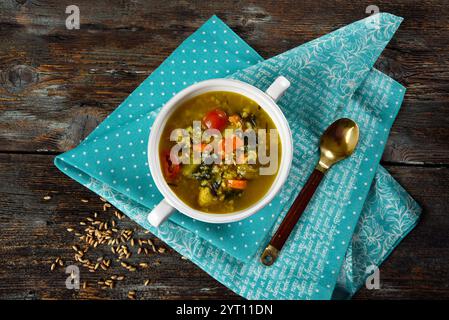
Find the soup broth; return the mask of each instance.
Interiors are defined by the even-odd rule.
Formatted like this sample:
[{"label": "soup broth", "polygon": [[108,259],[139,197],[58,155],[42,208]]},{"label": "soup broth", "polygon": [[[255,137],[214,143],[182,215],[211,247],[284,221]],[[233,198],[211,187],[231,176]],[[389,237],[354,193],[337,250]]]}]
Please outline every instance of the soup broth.
[{"label": "soup broth", "polygon": [[[275,141],[277,148],[277,167],[273,175],[261,175],[259,170],[262,166],[259,161],[251,164],[247,161],[243,163],[234,160],[238,157],[236,149],[241,148],[243,154],[240,160],[248,160],[257,156],[247,147],[247,141],[225,132],[231,129],[252,130],[256,132],[260,129],[276,129],[274,123],[267,113],[254,101],[242,95],[232,92],[216,91],[202,94],[192,98],[180,105],[167,121],[160,140],[159,147],[160,161],[164,176],[171,189],[181,200],[194,209],[209,213],[229,213],[245,209],[257,202],[267,193],[275,179],[281,158],[281,144],[278,137]],[[184,129],[189,135],[184,142],[195,148],[192,143],[193,121],[200,121],[202,130],[213,128],[224,134],[222,140],[215,142],[224,144],[225,139],[230,139],[231,152],[221,152],[218,156],[227,157],[235,157],[231,164],[206,164],[203,158],[200,163],[178,164],[172,162],[169,155],[172,147],[181,140],[171,141],[170,137],[173,130]],[[203,139],[199,148],[207,150],[206,145],[214,141]],[[266,143],[267,154],[271,153],[270,140],[267,136]]]}]

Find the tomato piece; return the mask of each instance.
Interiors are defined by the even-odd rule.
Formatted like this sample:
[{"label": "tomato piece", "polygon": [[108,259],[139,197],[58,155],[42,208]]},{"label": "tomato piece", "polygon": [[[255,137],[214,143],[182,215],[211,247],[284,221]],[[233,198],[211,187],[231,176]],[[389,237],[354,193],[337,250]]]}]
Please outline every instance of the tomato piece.
[{"label": "tomato piece", "polygon": [[165,177],[168,182],[173,182],[177,177],[181,169],[181,168],[180,164],[174,164],[171,160],[170,155],[170,151],[166,150],[162,152],[162,160],[163,172]]},{"label": "tomato piece", "polygon": [[234,189],[242,190],[246,188],[247,186],[247,181],[245,180],[228,180],[227,183],[228,187]]},{"label": "tomato piece", "polygon": [[216,129],[220,131],[221,131],[226,127],[228,120],[228,118],[226,112],[221,109],[218,108],[208,112],[203,118],[203,122],[206,127],[210,129]]}]

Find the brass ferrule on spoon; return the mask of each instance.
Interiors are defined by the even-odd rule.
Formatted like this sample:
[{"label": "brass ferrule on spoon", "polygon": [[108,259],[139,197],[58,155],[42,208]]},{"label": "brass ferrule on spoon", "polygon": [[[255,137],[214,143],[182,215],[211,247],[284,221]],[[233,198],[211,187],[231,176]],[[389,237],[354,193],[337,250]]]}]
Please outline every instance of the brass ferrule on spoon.
[{"label": "brass ferrule on spoon", "polygon": [[359,139],[359,129],[357,125],[353,120],[346,118],[342,118],[337,120],[328,127],[321,137],[320,144],[320,152],[321,150],[320,160],[283,220],[270,242],[261,255],[261,261],[264,265],[269,266],[275,262],[282,248],[309,202],[313,196],[325,173],[332,165],[350,156],[355,149]]}]

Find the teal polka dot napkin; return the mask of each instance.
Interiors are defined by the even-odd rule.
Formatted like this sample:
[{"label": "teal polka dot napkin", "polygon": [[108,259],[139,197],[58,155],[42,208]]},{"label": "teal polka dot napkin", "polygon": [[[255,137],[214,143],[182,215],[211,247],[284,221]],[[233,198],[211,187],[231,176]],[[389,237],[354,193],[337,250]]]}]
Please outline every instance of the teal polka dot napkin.
[{"label": "teal polka dot napkin", "polygon": [[[417,222],[421,210],[416,203],[379,164],[389,131],[402,102],[405,88],[387,76],[372,68],[374,63],[398,27],[402,19],[385,13],[357,22],[265,61],[217,17],[213,17],[188,38],[111,114],[76,148],[55,158],[55,164],[63,172],[105,198],[125,213],[231,289],[247,298],[270,299],[324,299],[349,297],[362,285],[370,266],[378,266]],[[294,140],[294,160],[289,178],[278,196],[265,208],[251,217],[239,222],[219,225],[200,222],[176,213],[157,230],[147,223],[146,216],[162,198],[152,181],[147,162],[147,145],[150,128],[161,106],[182,89],[198,81],[220,77],[230,77],[250,83],[264,90],[279,75],[286,76],[293,84],[279,103],[291,126]],[[338,164],[329,171],[276,262],[272,267],[261,266],[258,256],[311,173],[319,156],[318,144],[321,133],[331,122],[340,117],[352,117],[361,128],[361,138],[354,156]]]}]

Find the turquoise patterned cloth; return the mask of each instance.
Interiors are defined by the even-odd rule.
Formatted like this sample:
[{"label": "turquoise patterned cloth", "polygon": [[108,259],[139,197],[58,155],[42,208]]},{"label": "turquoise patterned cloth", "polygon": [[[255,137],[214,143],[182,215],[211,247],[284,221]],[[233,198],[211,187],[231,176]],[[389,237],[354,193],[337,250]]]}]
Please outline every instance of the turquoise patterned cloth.
[{"label": "turquoise patterned cloth", "polygon": [[[402,102],[405,90],[400,84],[373,68],[374,63],[403,20],[386,12],[357,22],[265,61],[248,45],[220,20],[214,16],[188,38],[111,114],[76,148],[55,158],[55,164],[60,170],[106,199],[141,225],[235,292],[249,299],[325,299],[350,297],[363,285],[371,266],[378,266],[417,223],[421,208],[379,164],[390,129]],[[278,196],[265,208],[251,217],[240,222],[219,225],[203,223],[176,213],[157,230],[147,223],[147,215],[162,198],[152,181],[147,162],[147,146],[150,127],[162,105],[183,88],[201,80],[220,77],[229,77],[247,82],[265,90],[279,74],[286,77],[293,83],[279,103],[292,129],[294,141],[294,158],[290,175]],[[271,267],[262,266],[258,257],[315,166],[319,156],[319,136],[331,122],[340,117],[350,117],[359,124],[361,135],[357,150],[352,157],[337,164],[329,171],[286,244],[277,262]]]}]

